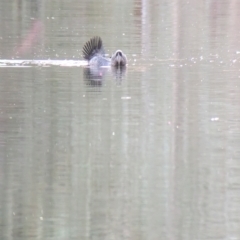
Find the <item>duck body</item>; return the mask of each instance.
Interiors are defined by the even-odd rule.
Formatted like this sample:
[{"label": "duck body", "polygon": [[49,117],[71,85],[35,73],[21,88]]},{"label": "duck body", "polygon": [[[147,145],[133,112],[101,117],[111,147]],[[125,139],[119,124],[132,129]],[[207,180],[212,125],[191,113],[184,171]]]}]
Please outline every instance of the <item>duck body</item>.
[{"label": "duck body", "polygon": [[97,36],[92,38],[87,42],[85,44],[82,51],[84,59],[87,60],[90,67],[97,67],[112,66],[117,67],[122,66],[126,66],[127,62],[127,58],[125,54],[120,50],[118,50],[113,54],[111,58],[107,57],[105,53],[102,41],[103,40],[99,37]]}]

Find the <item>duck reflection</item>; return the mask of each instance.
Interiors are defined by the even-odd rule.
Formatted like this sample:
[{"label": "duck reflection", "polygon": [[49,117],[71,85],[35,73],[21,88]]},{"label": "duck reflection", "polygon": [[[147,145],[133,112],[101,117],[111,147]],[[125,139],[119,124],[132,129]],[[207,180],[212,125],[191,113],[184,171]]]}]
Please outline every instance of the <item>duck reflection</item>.
[{"label": "duck reflection", "polygon": [[[102,86],[106,73],[109,71],[109,67],[104,68],[102,67],[86,67],[83,72],[84,74],[84,79],[87,85],[94,86]],[[111,71],[113,75],[118,82],[122,80],[122,79],[125,75],[126,71],[126,67],[124,66],[112,66],[111,69]]]},{"label": "duck reflection", "polygon": [[91,67],[85,67],[83,73],[84,71],[84,79],[87,85],[94,86],[102,86],[103,80],[105,75],[108,70],[107,68]]},{"label": "duck reflection", "polygon": [[125,75],[126,73],[126,66],[115,66],[110,69],[112,69],[112,73],[116,79],[117,80],[119,81],[120,79],[120,82]]}]

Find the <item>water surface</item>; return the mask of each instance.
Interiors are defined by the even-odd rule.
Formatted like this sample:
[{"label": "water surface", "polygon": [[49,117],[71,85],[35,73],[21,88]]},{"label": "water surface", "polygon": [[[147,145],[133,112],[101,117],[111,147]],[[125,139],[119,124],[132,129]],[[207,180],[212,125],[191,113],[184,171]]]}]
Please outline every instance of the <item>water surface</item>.
[{"label": "water surface", "polygon": [[[240,94],[240,71],[239,1],[170,1],[148,1],[144,0],[112,2],[80,1],[73,0],[68,2],[20,1],[4,1],[0,3],[0,157],[0,239],[122,239],[157,239],[240,239],[239,221],[240,217],[240,149],[240,115],[239,106]],[[82,46],[91,36],[100,35],[103,39],[106,53],[110,54],[120,48],[127,54],[129,62],[126,71],[117,72],[110,68],[102,69],[92,78],[81,57]]]}]

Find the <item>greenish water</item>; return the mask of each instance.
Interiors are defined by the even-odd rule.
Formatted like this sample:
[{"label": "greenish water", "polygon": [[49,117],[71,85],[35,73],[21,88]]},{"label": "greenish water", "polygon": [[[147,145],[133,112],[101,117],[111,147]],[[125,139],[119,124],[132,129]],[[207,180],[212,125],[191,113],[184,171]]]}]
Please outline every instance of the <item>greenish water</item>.
[{"label": "greenish water", "polygon": [[[240,239],[239,221],[240,217],[240,113],[239,109],[240,95],[240,50],[239,13],[240,1],[211,1],[205,2],[141,0],[121,1],[11,1],[0,2],[0,59],[0,89],[0,239],[64,239],[148,240],[170,239]],[[85,42],[94,35],[101,35],[107,53],[111,55],[116,49],[122,49],[128,56],[127,71],[117,72],[112,69],[101,69],[93,79],[88,70],[82,66],[81,49]],[[13,64],[13,59],[43,61],[38,64]],[[67,61],[62,65],[50,60]]]}]

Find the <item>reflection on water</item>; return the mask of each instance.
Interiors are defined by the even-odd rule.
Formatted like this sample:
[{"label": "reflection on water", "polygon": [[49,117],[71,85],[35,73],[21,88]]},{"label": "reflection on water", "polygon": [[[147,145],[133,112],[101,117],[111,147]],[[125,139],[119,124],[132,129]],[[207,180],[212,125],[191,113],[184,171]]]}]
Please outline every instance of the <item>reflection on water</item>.
[{"label": "reflection on water", "polygon": [[83,77],[86,82],[86,84],[94,86],[101,86],[103,82],[103,80],[107,72],[109,72],[109,68],[95,67],[87,67],[83,69],[84,75]]},{"label": "reflection on water", "polygon": [[83,73],[84,71],[84,79],[86,83],[87,84],[93,86],[102,86],[104,79],[107,76],[105,75],[111,71],[112,75],[115,79],[116,82],[121,82],[124,77],[125,77],[126,72],[126,68],[125,66],[122,66],[118,67],[88,67],[84,68]]},{"label": "reflection on water", "polygon": [[[176,0],[171,2],[138,0],[103,3],[90,1],[54,2],[35,1],[1,1],[0,6],[0,57],[0,72],[0,239],[184,239],[239,239],[240,193],[239,163],[240,123],[239,99],[240,94],[239,73],[239,1],[180,2]],[[95,69],[85,68],[81,56],[81,49],[86,39],[96,35],[101,36],[109,49],[105,49],[108,54],[119,48],[126,52],[129,62],[127,69],[115,69],[109,68]]]},{"label": "reflection on water", "polygon": [[113,76],[114,76],[117,81],[121,82],[122,79],[126,76],[126,72],[127,68],[126,66],[121,66],[117,67],[113,67],[111,68]]}]

